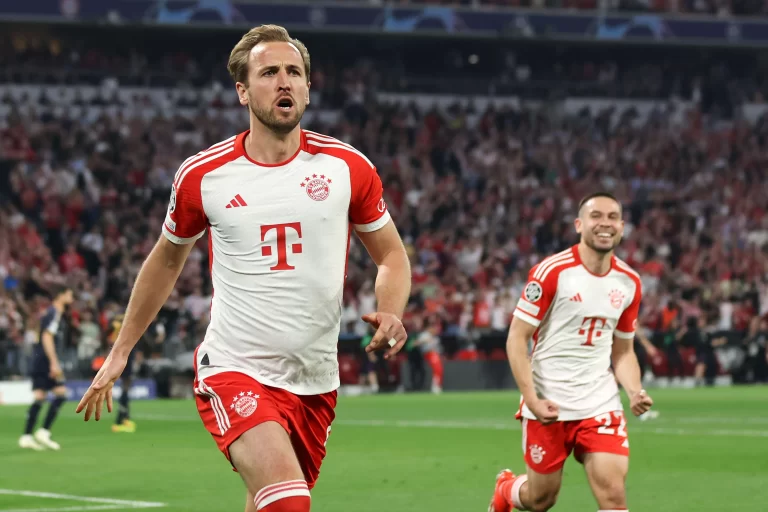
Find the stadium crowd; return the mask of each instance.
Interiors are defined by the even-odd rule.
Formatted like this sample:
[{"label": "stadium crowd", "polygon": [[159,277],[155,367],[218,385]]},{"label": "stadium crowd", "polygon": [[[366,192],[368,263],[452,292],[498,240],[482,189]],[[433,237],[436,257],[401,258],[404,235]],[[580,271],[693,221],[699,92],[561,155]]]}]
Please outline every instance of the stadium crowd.
[{"label": "stadium crowd", "polygon": [[[441,335],[455,337],[466,350],[484,332],[504,333],[529,268],[541,257],[564,249],[575,241],[571,224],[577,199],[598,185],[617,194],[626,206],[626,237],[618,254],[642,273],[644,285],[643,323],[666,349],[686,342],[681,331],[692,317],[706,330],[744,332],[735,344],[746,348],[745,356],[764,360],[768,295],[768,219],[764,198],[768,187],[768,126],[764,117],[752,126],[743,121],[724,128],[712,127],[696,108],[686,112],[656,111],[642,123],[632,117],[593,112],[570,117],[555,112],[492,108],[473,117],[460,104],[439,112],[405,104],[389,105],[358,101],[350,93],[340,118],[330,125],[315,117],[305,128],[333,135],[365,152],[375,162],[384,183],[386,197],[413,260],[414,288],[406,319],[413,333],[436,326]],[[175,170],[183,158],[244,128],[213,116],[132,119],[106,114],[91,124],[73,118],[57,117],[42,109],[35,115],[24,115],[14,105],[0,134],[0,232],[0,335],[6,372],[21,374],[49,284],[65,281],[76,286],[78,299],[72,311],[70,349],[85,368],[104,353],[103,333],[111,317],[125,305],[138,268],[158,236]],[[145,355],[176,353],[198,342],[206,324],[211,293],[205,236],[196,246],[174,292],[143,345]],[[358,244],[352,243],[344,303],[343,333],[361,337],[367,333],[359,315],[373,308],[374,268]]]},{"label": "stadium crowd", "polygon": [[[443,350],[445,358],[477,350],[486,335],[502,339],[528,269],[540,258],[575,242],[571,224],[577,199],[598,185],[619,195],[626,207],[627,230],[619,255],[641,272],[644,281],[643,324],[672,363],[658,369],[671,374],[679,370],[677,346],[710,346],[723,332],[738,350],[723,366],[749,378],[768,378],[765,361],[768,309],[768,218],[764,198],[768,190],[768,122],[727,121],[745,97],[760,102],[768,83],[753,54],[690,54],[665,48],[611,50],[534,46],[503,50],[493,45],[465,49],[480,55],[477,67],[443,47],[441,59],[426,60],[440,42],[411,42],[408,53],[392,49],[393,41],[365,41],[339,49],[307,41],[313,50],[312,101],[305,128],[334,136],[364,151],[380,170],[387,200],[413,260],[414,286],[407,321],[415,339],[429,331],[421,351]],[[231,36],[180,34],[174,45],[152,46],[165,35],[147,31],[135,46],[129,32],[115,38],[112,51],[98,50],[106,33],[97,28],[80,32],[63,29],[55,36],[15,29],[0,40],[0,375],[22,374],[50,283],[66,281],[78,289],[68,341],[72,371],[87,373],[105,356],[105,333],[113,316],[125,306],[135,274],[159,235],[176,169],[185,158],[248,127],[221,75]],[[198,343],[206,326],[211,294],[205,236],[194,250],[177,287],[141,345],[147,357],[178,354]],[[388,103],[379,93],[419,89],[418,71],[432,76],[424,91],[453,86],[461,75],[519,91],[547,91],[545,105],[480,109],[474,101],[437,110],[428,103]],[[359,315],[373,308],[373,266],[353,239],[344,305],[343,338],[359,339],[367,334]],[[580,93],[615,97],[685,98],[693,108],[685,111],[674,101],[643,118],[636,110],[565,114],[558,99]],[[141,85],[167,85],[168,94],[152,94]],[[39,84],[11,94],[2,84]]]}]

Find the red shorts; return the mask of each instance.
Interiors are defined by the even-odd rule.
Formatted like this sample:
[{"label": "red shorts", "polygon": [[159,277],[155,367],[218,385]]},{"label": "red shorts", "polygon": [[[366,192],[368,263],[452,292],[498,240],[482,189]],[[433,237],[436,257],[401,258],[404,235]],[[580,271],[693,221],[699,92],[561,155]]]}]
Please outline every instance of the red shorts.
[{"label": "red shorts", "polygon": [[322,462],[326,454],[326,443],[331,431],[331,424],[335,417],[337,391],[316,395],[296,395],[285,390],[261,384],[249,376],[238,372],[224,372],[199,381],[195,378],[196,403],[201,419],[221,450],[230,462],[229,446],[249,429],[268,421],[275,421],[285,429],[289,436],[308,485],[311,490],[317,480]]},{"label": "red shorts", "polygon": [[577,461],[583,462],[583,454],[594,452],[603,452],[627,456],[629,455],[629,446],[625,418],[622,411],[609,412],[593,418],[581,420],[556,422],[548,425],[542,425],[538,420],[522,419],[524,457],[527,465],[535,472],[545,474],[559,471],[572,451]]}]

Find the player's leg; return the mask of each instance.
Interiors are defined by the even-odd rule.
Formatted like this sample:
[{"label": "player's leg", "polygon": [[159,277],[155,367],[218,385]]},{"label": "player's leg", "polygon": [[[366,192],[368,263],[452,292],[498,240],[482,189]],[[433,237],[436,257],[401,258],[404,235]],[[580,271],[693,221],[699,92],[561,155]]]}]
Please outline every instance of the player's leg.
[{"label": "player's leg", "polygon": [[581,422],[576,437],[575,453],[577,460],[583,463],[593,493],[601,511],[627,510],[625,487],[625,483],[629,465],[629,444],[625,418],[622,411],[613,411]]},{"label": "player's leg", "polygon": [[297,405],[291,409],[292,413],[289,417],[291,428],[291,441],[307,484],[310,490],[314,487],[319,477],[321,466],[327,452],[327,443],[330,437],[332,423],[335,418],[335,408],[337,401],[337,393],[333,391],[328,393],[302,396],[290,395]]},{"label": "player's leg", "polygon": [[[499,486],[499,493],[506,501],[509,510],[520,510],[536,512],[545,512],[551,509],[556,503],[562,483],[562,467],[554,472],[550,473],[538,473],[527,466],[526,474],[515,477],[510,471],[508,475],[501,473],[497,477],[503,480]],[[501,512],[502,508],[495,508],[491,512]]]},{"label": "player's leg", "polygon": [[309,490],[288,434],[283,426],[276,422],[270,421],[258,425],[247,431],[229,446],[230,459],[246,485],[249,496],[253,496],[254,509],[249,505],[246,509],[270,512],[308,512],[310,503]]},{"label": "player's leg", "polygon": [[227,371],[195,382],[196,402],[201,419],[221,450],[240,474],[254,505],[246,507],[246,512],[308,512],[310,508],[309,488],[303,474],[289,436],[289,425],[284,413],[291,408],[280,402],[282,398],[272,389],[262,385],[246,375]]},{"label": "player's leg", "polygon": [[526,474],[515,476],[509,469],[498,473],[494,496],[488,512],[508,512],[513,509],[537,512],[545,512],[555,505],[562,482],[562,468],[572,449],[573,442],[568,423],[558,422],[548,425],[542,425],[539,421],[523,419],[523,448],[527,469]]},{"label": "player's leg", "polygon": [[137,427],[130,417],[130,392],[132,384],[132,377],[125,377],[121,379],[122,391],[118,401],[118,411],[115,419],[115,423],[112,427],[112,432],[127,432],[134,433]]},{"label": "player's leg", "polygon": [[33,432],[36,425],[39,414],[43,406],[46,397],[47,391],[40,383],[40,378],[33,376],[33,402],[29,408],[26,416],[24,433],[19,440],[19,447],[27,449],[40,450],[45,449],[33,438]]},{"label": "player's leg", "polygon": [[602,453],[597,452],[585,454],[583,460],[585,469],[591,489],[601,511],[627,511],[627,505],[625,485],[629,464],[629,460],[627,456],[610,453]]},{"label": "player's leg", "polygon": [[251,492],[247,490],[246,497],[245,512],[257,512],[257,511],[254,499],[255,499],[255,495]]},{"label": "player's leg", "polygon": [[437,394],[442,393],[443,377],[443,365],[441,357],[439,353],[435,351],[431,351],[424,355],[432,371],[432,377],[431,392]]},{"label": "player's leg", "polygon": [[54,398],[50,403],[42,428],[38,429],[35,433],[35,440],[40,444],[50,449],[56,450],[60,450],[60,445],[51,439],[51,429],[63,404],[66,400],[66,388],[63,384],[63,381],[58,381],[53,389]]}]

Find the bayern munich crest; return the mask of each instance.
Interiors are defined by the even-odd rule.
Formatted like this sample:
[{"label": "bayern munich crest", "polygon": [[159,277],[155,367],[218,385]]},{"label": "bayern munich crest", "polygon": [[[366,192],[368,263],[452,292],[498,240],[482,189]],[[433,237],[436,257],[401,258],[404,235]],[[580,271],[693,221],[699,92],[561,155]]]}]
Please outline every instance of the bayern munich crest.
[{"label": "bayern munich crest", "polygon": [[330,191],[330,185],[333,181],[324,175],[313,174],[311,177],[305,177],[304,181],[301,182],[300,186],[306,190],[308,196],[315,201],[322,201],[328,198]]},{"label": "bayern munich crest", "polygon": [[530,446],[530,456],[533,463],[540,464],[543,460],[545,454],[546,456],[546,451],[539,446],[534,444]]},{"label": "bayern munich crest", "polygon": [[232,403],[229,408],[233,410],[240,416],[246,418],[253,414],[257,408],[257,400],[260,396],[250,391],[246,392],[241,392],[233,397]]},{"label": "bayern munich crest", "polygon": [[624,301],[624,297],[623,293],[619,290],[614,289],[610,293],[609,295],[611,306],[617,309],[620,308]]}]

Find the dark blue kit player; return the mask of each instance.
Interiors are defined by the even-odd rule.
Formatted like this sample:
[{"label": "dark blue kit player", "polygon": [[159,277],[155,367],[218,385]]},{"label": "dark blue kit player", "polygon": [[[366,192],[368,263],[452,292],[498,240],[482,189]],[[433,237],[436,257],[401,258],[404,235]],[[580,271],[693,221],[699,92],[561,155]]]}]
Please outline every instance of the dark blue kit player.
[{"label": "dark blue kit player", "polygon": [[[129,393],[132,385],[133,367],[136,351],[134,348],[129,354],[126,365],[121,378],[122,388],[122,393],[118,402],[119,404],[118,411],[115,417],[115,422],[112,426],[112,432],[123,432],[132,433],[136,431],[136,424],[130,419],[129,398]],[[111,348],[117,339],[124,319],[124,314],[117,314],[110,323],[110,327],[107,336],[107,341]]]},{"label": "dark blue kit player", "polygon": [[[66,399],[66,390],[63,372],[56,351],[57,342],[61,335],[64,322],[63,316],[68,305],[73,302],[73,292],[71,288],[58,284],[53,290],[52,297],[52,303],[41,320],[40,329],[37,342],[34,348],[31,374],[34,400],[28,411],[24,434],[19,441],[19,447],[37,450],[49,449],[60,450],[60,445],[52,440],[50,430],[59,410]],[[33,433],[39,414],[48,395],[52,390],[54,397],[50,404],[42,428]]]}]

